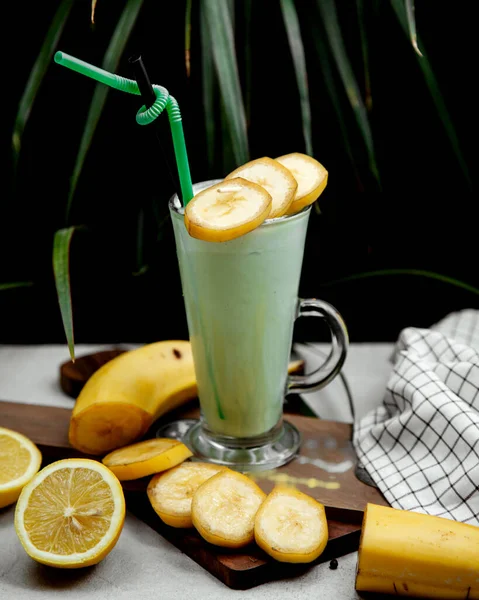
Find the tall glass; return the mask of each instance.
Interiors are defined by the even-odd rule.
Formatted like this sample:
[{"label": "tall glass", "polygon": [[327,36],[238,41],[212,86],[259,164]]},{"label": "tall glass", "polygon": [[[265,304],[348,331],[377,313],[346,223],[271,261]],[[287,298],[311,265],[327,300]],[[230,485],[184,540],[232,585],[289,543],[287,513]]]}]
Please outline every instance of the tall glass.
[{"label": "tall glass", "polygon": [[[252,232],[230,241],[221,243],[207,242],[190,237],[185,227],[182,207],[176,194],[169,203],[175,238],[188,325],[198,386],[201,417],[186,433],[184,440],[199,458],[244,470],[269,469],[288,462],[297,452],[301,437],[294,426],[283,420],[283,401],[286,393],[311,391],[321,388],[337,375],[345,359],[348,341],[346,328],[341,317],[331,305],[315,299],[303,300],[297,298],[310,206],[294,215],[268,220]],[[325,319],[332,331],[332,349],[327,362],[311,375],[288,377],[288,369],[292,343],[294,320],[300,316],[318,316]],[[196,193],[220,180],[199,183],[193,187]]]}]

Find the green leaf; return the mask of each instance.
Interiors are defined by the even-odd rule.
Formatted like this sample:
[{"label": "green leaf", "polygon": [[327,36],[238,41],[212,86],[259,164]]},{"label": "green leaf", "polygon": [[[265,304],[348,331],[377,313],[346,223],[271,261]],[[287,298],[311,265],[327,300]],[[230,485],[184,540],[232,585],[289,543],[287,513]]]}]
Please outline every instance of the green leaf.
[{"label": "green leaf", "polygon": [[[315,25],[311,23],[313,41],[321,69],[321,74],[323,79],[333,107],[336,113],[343,140],[345,150],[350,160],[358,183],[358,187],[362,190],[364,186],[361,181],[356,166],[350,139],[349,129],[346,123],[346,118],[343,112],[342,104],[339,91],[334,77],[327,47],[321,35],[315,31]],[[319,207],[318,202],[315,202],[315,207]]]},{"label": "green leaf", "polygon": [[46,72],[51,64],[51,60],[75,0],[62,0],[62,1],[55,14],[45,37],[43,43],[28,79],[26,86],[19,104],[19,108],[15,121],[12,139],[13,154],[15,169],[17,168],[23,134],[28,120],[30,116],[34,102]]},{"label": "green leaf", "polygon": [[185,65],[186,73],[188,78],[190,77],[191,67],[190,57],[191,41],[191,18],[192,4],[192,0],[186,0],[185,21]]},{"label": "green leaf", "polygon": [[133,273],[134,276],[140,276],[144,274],[149,270],[149,265],[145,264],[144,249],[144,244],[145,216],[145,211],[142,207],[138,214],[137,226],[136,247],[136,269]]},{"label": "green leaf", "polygon": [[244,63],[245,73],[244,77],[245,99],[245,107],[246,113],[247,127],[248,129],[251,117],[252,80],[252,33],[251,35],[253,21],[252,20],[252,0],[243,0],[242,4],[244,8]]},{"label": "green leaf", "polygon": [[227,2],[223,0],[202,0],[201,8],[204,13],[211,41],[212,52],[221,94],[232,141],[235,158],[238,165],[243,164],[249,160],[249,155],[245,112],[235,51],[232,19]]},{"label": "green leaf", "polygon": [[235,28],[235,0],[226,0],[227,5],[228,7],[229,15],[231,20],[231,24],[234,32]]},{"label": "green leaf", "polygon": [[220,111],[221,139],[221,149],[222,171],[224,173],[230,172],[236,168],[235,160],[235,156],[233,148],[233,142],[231,138],[231,133],[228,127],[227,115],[223,100],[221,103]]},{"label": "green leaf", "polygon": [[[423,73],[425,81],[445,130],[450,142],[459,165],[466,180],[470,188],[472,188],[472,183],[467,165],[462,153],[457,135],[453,124],[444,101],[437,81],[425,52],[423,51],[422,57],[416,56],[420,67]],[[391,0],[391,3],[397,17],[405,33],[409,36],[409,27],[406,12],[402,0]]]},{"label": "green leaf", "polygon": [[297,12],[293,0],[280,0],[281,7],[291,53],[293,62],[298,89],[299,91],[303,133],[306,149],[306,154],[313,155],[311,125],[311,110],[309,97],[308,82],[304,50]]},{"label": "green leaf", "polygon": [[369,54],[368,39],[366,31],[363,0],[357,0],[356,5],[357,3],[358,20],[361,44],[362,56],[363,60],[364,76],[365,105],[368,112],[372,111],[372,101],[370,77],[369,66]]},{"label": "green leaf", "polygon": [[91,5],[91,23],[94,24],[95,22],[95,15],[97,0],[92,0]]},{"label": "green leaf", "polygon": [[0,284],[0,291],[1,291],[22,287],[29,287],[33,286],[33,282],[9,282],[11,283],[6,283]]},{"label": "green leaf", "polygon": [[319,284],[328,287],[339,284],[367,278],[400,275],[417,276],[429,278],[433,279],[461,288],[474,294],[479,295],[479,289],[463,281],[434,272],[416,269],[385,269],[383,270],[379,270],[359,273],[321,284]]},{"label": "green leaf", "polygon": [[168,207],[164,204],[163,198],[159,198],[155,196],[156,197],[152,197],[151,204],[151,208],[154,219],[156,226],[156,241],[158,242],[163,239],[164,232],[168,225],[170,225],[170,213]]},{"label": "green leaf", "polygon": [[57,231],[54,236],[53,251],[53,268],[56,287],[63,325],[71,357],[74,362],[75,359],[72,307],[70,281],[69,264],[69,256],[71,240],[76,227],[69,227]]},{"label": "green leaf", "polygon": [[[102,113],[110,88],[102,84],[97,84],[93,96],[80,144],[79,150],[70,183],[70,187],[66,210],[66,221],[69,222],[73,199],[88,151],[91,145],[94,134]],[[102,62],[102,68],[107,71],[115,72],[137,18],[144,0],[128,0],[118,22]]]},{"label": "green leaf", "polygon": [[331,49],[333,55],[348,98],[352,108],[366,147],[368,153],[370,170],[379,183],[380,179],[376,160],[372,134],[365,106],[360,94],[359,88],[354,75],[353,69],[348,59],[339,23],[334,0],[317,0],[317,5],[321,14],[326,33]]},{"label": "green leaf", "polygon": [[411,43],[413,47],[417,54],[421,57],[423,56],[419,49],[417,41],[416,26],[414,11],[415,11],[414,0],[406,0],[406,5],[407,19]]},{"label": "green leaf", "polygon": [[210,35],[206,19],[205,12],[202,8],[200,12],[201,44],[202,72],[202,91],[205,125],[207,152],[208,163],[211,170],[215,162],[215,139],[216,135],[215,112],[215,106],[216,84]]}]

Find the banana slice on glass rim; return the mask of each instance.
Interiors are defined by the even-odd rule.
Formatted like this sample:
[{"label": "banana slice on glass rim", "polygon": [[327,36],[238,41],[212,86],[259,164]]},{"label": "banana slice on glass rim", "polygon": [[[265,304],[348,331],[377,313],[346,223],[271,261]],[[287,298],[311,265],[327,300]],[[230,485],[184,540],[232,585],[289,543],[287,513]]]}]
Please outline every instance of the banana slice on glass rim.
[{"label": "banana slice on glass rim", "polygon": [[328,180],[328,172],[321,163],[309,156],[301,153],[291,153],[274,159],[290,171],[297,182],[297,188],[294,199],[288,209],[286,214],[290,215],[298,212],[318,199],[326,187]]},{"label": "banana slice on glass rim", "polygon": [[187,230],[192,237],[206,241],[215,242],[225,242],[241,236],[251,231],[260,225],[269,216],[272,203],[272,197],[263,187],[239,177],[235,177],[214,185],[198,193],[187,205],[185,211],[185,225]]},{"label": "banana slice on glass rim", "polygon": [[268,217],[270,219],[282,216],[287,212],[294,199],[298,185],[293,175],[287,168],[277,161],[268,157],[263,157],[244,164],[226,176],[225,180],[240,177],[263,187],[272,196],[272,204],[270,213]]},{"label": "banana slice on glass rim", "polygon": [[255,518],[254,532],[256,543],[269,555],[280,562],[299,563],[308,563],[318,558],[325,549],[328,539],[328,528],[324,506],[311,497],[292,487],[277,486],[267,497],[258,511]]},{"label": "banana slice on glass rim", "polygon": [[153,476],[148,485],[147,494],[153,508],[163,522],[171,526],[179,528],[189,528],[193,527],[191,512],[192,499],[198,487],[210,478],[227,467],[203,462],[184,462],[178,466]]},{"label": "banana slice on glass rim", "polygon": [[208,542],[215,545],[231,548],[239,548],[245,546],[254,541],[254,527],[255,517],[258,510],[267,495],[247,476],[229,469],[225,469],[209,479],[198,488],[193,496],[192,509],[192,521],[194,526],[203,538]]}]

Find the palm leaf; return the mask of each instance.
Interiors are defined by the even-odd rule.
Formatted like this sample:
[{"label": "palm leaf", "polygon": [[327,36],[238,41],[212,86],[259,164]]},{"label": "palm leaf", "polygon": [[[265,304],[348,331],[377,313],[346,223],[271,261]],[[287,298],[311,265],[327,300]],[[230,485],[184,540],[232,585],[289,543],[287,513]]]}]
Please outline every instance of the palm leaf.
[{"label": "palm leaf", "polygon": [[245,73],[244,78],[245,100],[245,104],[247,127],[248,129],[251,116],[252,78],[252,37],[251,33],[252,27],[252,0],[243,0],[244,14],[244,63]]},{"label": "palm leaf", "polygon": [[185,21],[185,65],[186,73],[188,78],[190,77],[191,67],[190,57],[191,41],[191,20],[192,4],[192,0],[186,0]]},{"label": "palm leaf", "polygon": [[[70,187],[66,210],[66,220],[69,221],[73,199],[84,163],[109,92],[110,87],[97,83],[93,96],[80,144],[79,150],[70,183]],[[128,39],[137,19],[143,0],[128,0],[118,22],[104,57],[102,65],[103,70],[114,72],[117,68]]]},{"label": "palm leaf", "polygon": [[145,215],[145,211],[142,207],[138,214],[137,226],[136,247],[136,269],[133,273],[134,276],[138,276],[142,275],[148,271],[149,267],[145,262],[144,253],[144,245]]},{"label": "palm leaf", "polygon": [[22,287],[31,287],[33,284],[33,282],[9,282],[11,283],[6,283],[0,284],[0,291],[1,291]]},{"label": "palm leaf", "polygon": [[[222,169],[222,173],[226,174],[234,169],[236,165],[235,162],[235,156],[233,148],[233,143],[228,125],[228,121],[223,100],[221,102],[220,115],[221,147]],[[226,0],[233,31],[233,37],[235,34],[235,0]]]},{"label": "palm leaf", "polygon": [[368,39],[366,32],[364,13],[364,5],[363,0],[357,0],[356,5],[357,3],[358,20],[362,54],[364,73],[364,83],[365,105],[368,112],[372,111],[372,100],[369,67],[369,56]]},{"label": "palm leaf", "polygon": [[222,173],[225,175],[233,170],[236,166],[235,154],[233,148],[233,144],[230,130],[228,126],[227,114],[223,101],[221,101],[220,113],[221,135],[221,151]]},{"label": "palm leaf", "polygon": [[92,0],[91,5],[91,23],[94,24],[95,20],[95,15],[97,0]]},{"label": "palm leaf", "polygon": [[372,134],[365,106],[360,94],[359,88],[354,75],[353,69],[347,56],[342,34],[340,28],[335,4],[334,0],[317,0],[317,5],[321,14],[327,37],[341,78],[348,98],[352,108],[366,147],[368,153],[370,170],[379,183],[380,179],[376,160]]},{"label": "palm leaf", "polygon": [[235,27],[235,0],[226,0],[226,1],[228,8],[230,18],[233,31],[234,33]]},{"label": "palm leaf", "polygon": [[247,162],[249,155],[245,113],[234,44],[234,35],[232,21],[233,17],[229,9],[228,3],[223,0],[203,0],[201,5],[210,37],[215,42],[211,44],[213,58],[218,78],[220,90],[232,141],[235,158],[238,165]]},{"label": "palm leaf", "polygon": [[71,240],[76,227],[69,227],[57,231],[54,236],[53,251],[53,268],[58,300],[64,329],[71,357],[74,362],[75,359],[72,307],[70,281],[69,266],[69,255]]},{"label": "palm leaf", "polygon": [[281,0],[280,2],[284,21],[293,62],[298,89],[299,91],[303,133],[307,154],[313,155],[311,127],[311,110],[309,97],[308,84],[305,56],[298,16],[296,10],[293,0]]},{"label": "palm leaf", "polygon": [[414,0],[406,0],[406,6],[407,18],[409,33],[412,45],[417,54],[422,57],[423,56],[418,46],[417,39],[416,29]]},{"label": "palm leaf", "polygon": [[[469,187],[473,187],[468,168],[463,156],[455,129],[440,91],[439,86],[428,59],[425,53],[420,57],[417,56],[419,65],[424,75],[425,81],[444,127],[452,147],[457,160]],[[409,29],[407,16],[402,0],[392,0],[392,6],[399,21],[405,33],[409,36]]]},{"label": "palm leaf", "polygon": [[216,134],[215,119],[215,99],[216,85],[211,42],[205,12],[202,7],[200,14],[201,42],[202,74],[202,95],[204,112],[206,139],[207,153],[208,163],[211,170],[215,162],[215,138]]},{"label": "palm leaf", "polygon": [[30,116],[35,99],[46,72],[51,64],[51,60],[59,39],[62,33],[75,0],[63,0],[54,16],[28,79],[26,86],[19,104],[18,112],[15,120],[12,141],[14,164],[17,168],[23,134],[28,120]]},{"label": "palm leaf", "polygon": [[[170,214],[168,208],[166,212],[160,212],[156,198],[154,198],[151,205],[152,211],[154,218],[156,226],[156,241],[158,242],[162,240],[164,233],[165,227],[170,221]],[[162,201],[161,206],[164,211],[164,204]]]},{"label": "palm leaf", "polygon": [[379,270],[354,274],[346,277],[321,284],[326,287],[361,279],[376,277],[401,275],[416,276],[424,277],[433,279],[461,288],[474,294],[479,295],[479,289],[463,281],[434,272],[416,269],[385,269],[383,270]]},{"label": "palm leaf", "polygon": [[[328,49],[321,35],[314,31],[314,27],[312,23],[313,33],[313,39],[319,62],[321,69],[321,74],[323,79],[333,107],[336,114],[341,132],[345,150],[351,162],[359,188],[363,191],[363,185],[360,179],[356,166],[351,144],[349,130],[343,110],[340,95],[333,73],[330,59],[328,57]],[[316,202],[315,207],[320,206]]]}]

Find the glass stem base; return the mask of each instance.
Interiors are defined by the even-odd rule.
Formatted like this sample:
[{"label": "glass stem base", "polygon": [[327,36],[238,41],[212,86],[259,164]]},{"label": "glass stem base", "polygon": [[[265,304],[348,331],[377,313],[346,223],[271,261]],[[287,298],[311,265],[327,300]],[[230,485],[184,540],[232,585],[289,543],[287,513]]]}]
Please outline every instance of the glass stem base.
[{"label": "glass stem base", "polygon": [[274,469],[287,463],[295,457],[301,444],[301,433],[290,423],[284,420],[277,429],[271,439],[264,439],[256,445],[247,439],[243,441],[234,437],[231,441],[226,438],[219,438],[211,436],[200,420],[188,428],[182,439],[194,454],[194,458],[202,461],[223,465],[238,471],[248,472]]}]

